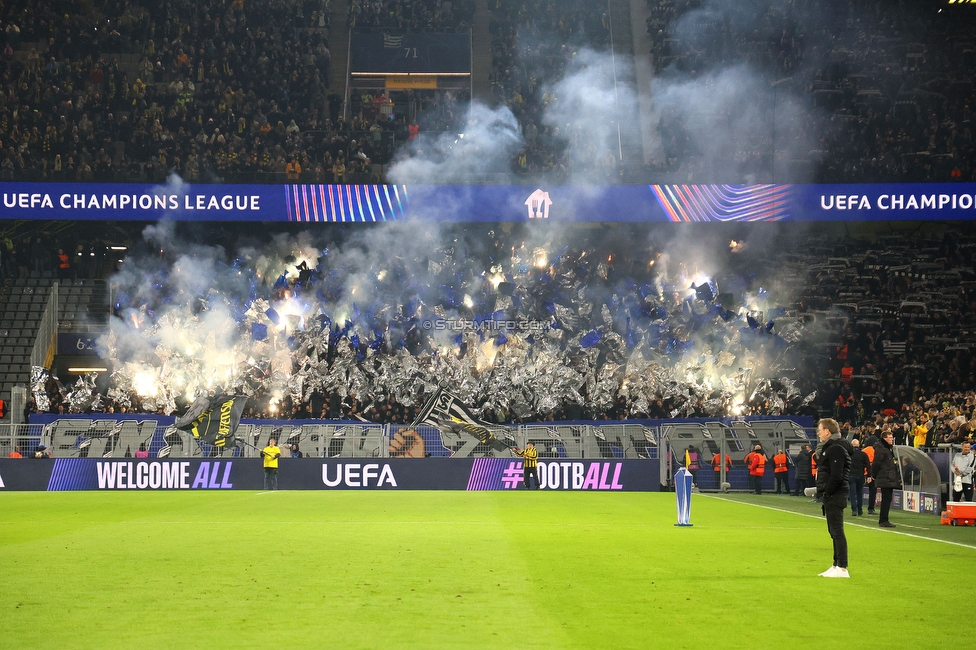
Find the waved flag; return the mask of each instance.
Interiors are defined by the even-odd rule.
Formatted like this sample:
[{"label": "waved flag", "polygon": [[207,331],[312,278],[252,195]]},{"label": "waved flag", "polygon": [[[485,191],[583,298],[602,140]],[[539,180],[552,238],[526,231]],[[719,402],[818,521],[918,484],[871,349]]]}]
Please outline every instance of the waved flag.
[{"label": "waved flag", "polygon": [[465,433],[478,439],[480,443],[485,444],[498,451],[503,451],[515,448],[514,440],[507,436],[505,440],[499,439],[489,428],[490,424],[475,417],[469,408],[455,395],[439,388],[423,408],[413,426],[420,424],[428,424],[444,431],[445,429],[453,433]]},{"label": "waved flag", "polygon": [[219,395],[213,398],[200,397],[191,405],[186,413],[173,423],[176,428],[190,432],[199,443],[225,448],[236,446],[235,434],[248,398],[242,395]]}]

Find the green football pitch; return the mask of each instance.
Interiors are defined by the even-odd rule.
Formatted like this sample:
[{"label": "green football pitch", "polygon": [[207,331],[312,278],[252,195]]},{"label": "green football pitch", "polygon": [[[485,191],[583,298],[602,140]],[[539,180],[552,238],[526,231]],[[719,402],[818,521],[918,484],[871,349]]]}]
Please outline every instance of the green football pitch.
[{"label": "green football pitch", "polygon": [[808,499],[777,496],[694,496],[691,528],[675,528],[674,494],[648,493],[492,492],[232,492],[78,493],[0,493],[0,647],[9,648],[296,648],[566,647],[585,648],[947,648],[959,644],[961,629],[946,612],[966,614],[976,560],[976,529],[940,527],[936,517],[895,513],[896,530],[880,530],[871,518],[848,520],[851,580],[818,578],[831,562],[831,547],[824,522]]}]

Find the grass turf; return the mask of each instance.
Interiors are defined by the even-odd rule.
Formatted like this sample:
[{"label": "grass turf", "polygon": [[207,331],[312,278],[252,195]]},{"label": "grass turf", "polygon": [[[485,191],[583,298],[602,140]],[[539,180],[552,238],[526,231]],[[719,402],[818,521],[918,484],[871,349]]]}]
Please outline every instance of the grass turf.
[{"label": "grass turf", "polygon": [[[799,647],[852,648],[881,633],[886,648],[943,648],[958,640],[957,631],[938,612],[947,610],[951,582],[976,568],[976,533],[971,527],[939,530],[963,547],[866,527],[848,526],[852,580],[827,580],[816,576],[830,565],[831,549],[824,522],[806,500],[772,496],[694,497],[691,528],[675,528],[674,494],[537,492],[308,492],[0,493],[0,625],[3,648],[73,647],[323,647],[364,648],[517,646],[547,648],[759,648],[788,643]],[[902,514],[895,521],[934,524],[936,518]]]}]

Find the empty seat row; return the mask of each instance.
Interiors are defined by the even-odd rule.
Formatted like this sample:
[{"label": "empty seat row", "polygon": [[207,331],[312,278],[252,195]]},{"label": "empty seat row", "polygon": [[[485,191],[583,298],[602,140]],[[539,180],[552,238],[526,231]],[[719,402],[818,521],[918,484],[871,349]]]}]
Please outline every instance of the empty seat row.
[{"label": "empty seat row", "polygon": [[17,304],[35,302],[45,303],[47,299],[47,295],[40,293],[33,293],[29,294],[25,293],[17,294],[19,293],[10,293],[3,302],[7,304]]}]

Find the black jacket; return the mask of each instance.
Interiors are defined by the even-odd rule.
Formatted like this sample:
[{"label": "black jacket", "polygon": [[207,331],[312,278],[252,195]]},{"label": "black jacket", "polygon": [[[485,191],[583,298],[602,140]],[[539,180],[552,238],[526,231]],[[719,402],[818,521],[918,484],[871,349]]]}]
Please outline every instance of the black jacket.
[{"label": "black jacket", "polygon": [[871,467],[870,459],[866,453],[860,449],[855,449],[851,455],[851,476],[858,477],[865,477],[864,470],[868,470],[868,475],[870,475]]},{"label": "black jacket", "polygon": [[901,488],[901,480],[900,473],[894,458],[892,446],[887,444],[884,440],[879,440],[874,446],[875,454],[874,460],[872,464],[872,475],[878,488]]},{"label": "black jacket", "polygon": [[829,438],[821,447],[818,465],[817,480],[817,494],[823,496],[825,503],[831,502],[842,507],[846,504],[849,492],[848,479],[851,467],[851,455],[853,449],[849,442],[840,438]]},{"label": "black jacket", "polygon": [[796,468],[795,479],[809,479],[812,475],[812,462],[813,451],[800,451],[795,460]]}]

